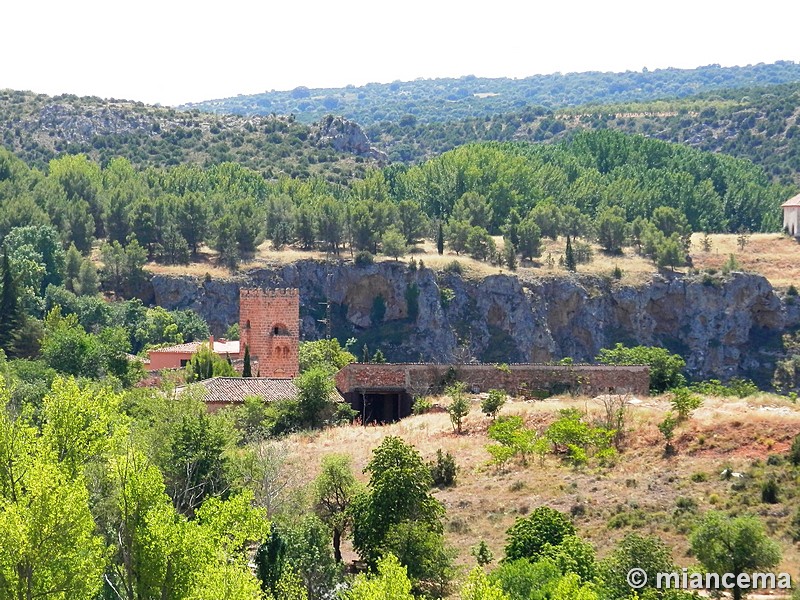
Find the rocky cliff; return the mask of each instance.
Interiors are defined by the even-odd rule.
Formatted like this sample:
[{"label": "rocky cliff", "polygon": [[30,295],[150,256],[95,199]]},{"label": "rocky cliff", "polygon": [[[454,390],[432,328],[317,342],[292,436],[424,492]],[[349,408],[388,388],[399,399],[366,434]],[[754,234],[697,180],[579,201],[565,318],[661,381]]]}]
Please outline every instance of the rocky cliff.
[{"label": "rocky cliff", "polygon": [[590,361],[600,349],[616,343],[662,345],[684,356],[691,376],[727,378],[742,375],[768,382],[776,359],[781,357],[781,334],[800,325],[800,307],[779,296],[766,279],[758,275],[735,273],[728,276],[654,276],[649,283],[633,287],[608,279],[587,276],[551,277],[523,280],[514,275],[496,275],[477,280],[454,273],[438,273],[428,269],[411,269],[404,263],[384,262],[362,267],[342,263],[329,265],[309,260],[271,269],[254,270],[232,281],[209,281],[187,277],[154,276],[153,283],[155,302],[169,309],[192,308],[206,318],[217,335],[238,319],[238,290],[240,286],[299,287],[301,300],[301,337],[312,340],[326,335],[326,313],[330,315],[332,334],[342,339],[357,338],[357,354],[366,343],[372,352],[379,347],[391,361],[430,361],[545,362],[569,356],[578,361]]}]

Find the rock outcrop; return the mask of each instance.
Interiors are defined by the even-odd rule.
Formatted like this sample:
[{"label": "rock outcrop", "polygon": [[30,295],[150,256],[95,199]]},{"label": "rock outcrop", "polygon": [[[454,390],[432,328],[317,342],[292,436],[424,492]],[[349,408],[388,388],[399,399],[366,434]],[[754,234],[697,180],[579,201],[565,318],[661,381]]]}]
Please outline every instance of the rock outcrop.
[{"label": "rock outcrop", "polygon": [[382,163],[388,163],[388,156],[382,151],[372,146],[367,136],[361,127],[355,122],[340,116],[328,115],[319,122],[311,126],[311,135],[318,146],[330,146],[340,152],[344,152],[374,159]]},{"label": "rock outcrop", "polygon": [[691,376],[723,378],[746,376],[768,382],[777,359],[781,357],[780,335],[800,324],[800,309],[778,296],[767,280],[758,275],[734,273],[724,277],[655,275],[647,284],[632,286],[593,276],[546,277],[523,280],[514,275],[494,275],[477,281],[455,273],[437,273],[427,268],[410,270],[403,262],[383,262],[363,267],[307,260],[276,268],[255,270],[230,281],[209,281],[187,277],[153,276],[156,303],[169,309],[192,308],[208,320],[214,332],[220,334],[238,319],[238,286],[299,287],[301,302],[301,338],[315,339],[325,335],[328,315],[332,333],[341,339],[354,338],[372,350],[379,348],[392,361],[426,361],[545,362],[570,356],[577,361],[591,361],[600,349],[619,342],[663,346],[684,356]]}]

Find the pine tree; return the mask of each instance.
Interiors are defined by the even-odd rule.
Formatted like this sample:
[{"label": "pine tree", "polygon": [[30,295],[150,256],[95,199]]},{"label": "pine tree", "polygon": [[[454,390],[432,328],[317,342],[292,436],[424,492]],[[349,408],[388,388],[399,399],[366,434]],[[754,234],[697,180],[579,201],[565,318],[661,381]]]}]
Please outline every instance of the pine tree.
[{"label": "pine tree", "polygon": [[437,251],[439,255],[443,255],[444,249],[444,237],[443,226],[440,221],[438,225],[437,240]]},{"label": "pine tree", "polygon": [[570,236],[568,235],[566,240],[565,261],[564,263],[567,270],[571,272],[576,272],[576,261],[572,245]]},{"label": "pine tree", "polygon": [[17,286],[10,265],[7,249],[4,245],[2,260],[2,289],[0,293],[0,348],[10,354],[14,346],[16,334],[21,324],[22,317],[19,307]]},{"label": "pine tree", "polygon": [[373,357],[371,362],[378,364],[384,364],[387,362],[384,356],[384,355],[380,349],[377,349]]},{"label": "pine tree", "polygon": [[245,347],[244,356],[243,360],[244,362],[243,366],[242,377],[248,377],[246,378],[252,377],[251,364],[251,360],[249,348],[249,345],[246,344]]}]

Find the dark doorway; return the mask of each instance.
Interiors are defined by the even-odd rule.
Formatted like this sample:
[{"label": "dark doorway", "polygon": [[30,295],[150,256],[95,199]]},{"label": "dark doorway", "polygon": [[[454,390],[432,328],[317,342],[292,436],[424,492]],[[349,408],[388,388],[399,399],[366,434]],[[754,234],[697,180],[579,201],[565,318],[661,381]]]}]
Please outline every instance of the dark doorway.
[{"label": "dark doorway", "polygon": [[378,424],[394,422],[411,414],[411,398],[403,389],[383,390],[372,390],[366,389],[347,394],[347,398],[351,405],[358,413],[363,424]]}]

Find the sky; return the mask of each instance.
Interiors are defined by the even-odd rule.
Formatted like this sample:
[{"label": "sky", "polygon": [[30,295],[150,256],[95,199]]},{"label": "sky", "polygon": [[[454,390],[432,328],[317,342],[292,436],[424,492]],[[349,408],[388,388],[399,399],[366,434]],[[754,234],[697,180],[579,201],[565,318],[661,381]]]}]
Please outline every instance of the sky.
[{"label": "sky", "polygon": [[213,4],[180,0],[9,0],[2,12],[0,87],[50,94],[72,93],[169,105],[298,87],[338,87],[423,78],[464,76],[519,77],[556,72],[650,70],[669,67],[688,68],[711,64],[726,66],[790,60],[800,62],[800,3],[796,0],[745,2],[738,0],[672,0],[668,2],[560,0],[556,2],[494,0],[484,3],[444,0],[324,0],[262,1],[227,0]]}]

